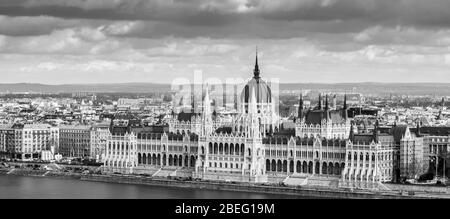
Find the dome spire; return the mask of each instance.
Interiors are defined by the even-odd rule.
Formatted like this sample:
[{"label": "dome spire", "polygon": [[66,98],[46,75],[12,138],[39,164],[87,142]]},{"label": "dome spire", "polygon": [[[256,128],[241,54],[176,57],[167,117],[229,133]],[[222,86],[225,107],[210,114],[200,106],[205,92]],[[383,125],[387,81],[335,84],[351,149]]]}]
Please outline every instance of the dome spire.
[{"label": "dome spire", "polygon": [[254,74],[254,78],[256,79],[260,78],[260,73],[258,63],[258,49],[256,46],[256,54],[255,63]]}]

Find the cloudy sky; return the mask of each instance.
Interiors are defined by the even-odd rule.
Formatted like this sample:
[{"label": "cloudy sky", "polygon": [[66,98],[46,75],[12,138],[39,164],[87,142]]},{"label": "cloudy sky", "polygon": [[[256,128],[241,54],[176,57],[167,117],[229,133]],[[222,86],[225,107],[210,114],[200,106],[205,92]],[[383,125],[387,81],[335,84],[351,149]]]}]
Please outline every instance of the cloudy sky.
[{"label": "cloudy sky", "polygon": [[255,47],[259,48],[262,77],[277,78],[282,82],[326,82],[450,82],[450,0],[444,0],[216,0],[9,0],[0,0],[0,83],[28,82],[53,84],[76,83],[152,82],[169,83],[176,77],[191,77],[194,70],[202,70],[205,77],[249,77],[253,68]]}]

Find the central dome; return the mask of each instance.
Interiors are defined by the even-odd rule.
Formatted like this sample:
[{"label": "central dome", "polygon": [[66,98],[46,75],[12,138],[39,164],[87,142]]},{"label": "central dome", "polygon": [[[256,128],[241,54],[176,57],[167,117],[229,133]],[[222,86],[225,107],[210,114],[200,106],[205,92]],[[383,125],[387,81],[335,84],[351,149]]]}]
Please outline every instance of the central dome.
[{"label": "central dome", "polygon": [[267,83],[260,78],[252,78],[245,86],[243,90],[241,96],[242,101],[243,99],[243,103],[248,104],[250,101],[251,92],[255,92],[256,102],[257,103],[271,103],[272,96],[270,87],[267,84]]},{"label": "central dome", "polygon": [[272,95],[271,90],[267,83],[263,80],[261,79],[260,74],[258,63],[258,58],[256,54],[256,59],[254,71],[254,77],[248,81],[248,82],[245,86],[241,94],[241,99],[244,104],[248,104],[250,101],[251,92],[255,92],[256,102],[257,104],[264,103],[271,103],[272,99]]}]

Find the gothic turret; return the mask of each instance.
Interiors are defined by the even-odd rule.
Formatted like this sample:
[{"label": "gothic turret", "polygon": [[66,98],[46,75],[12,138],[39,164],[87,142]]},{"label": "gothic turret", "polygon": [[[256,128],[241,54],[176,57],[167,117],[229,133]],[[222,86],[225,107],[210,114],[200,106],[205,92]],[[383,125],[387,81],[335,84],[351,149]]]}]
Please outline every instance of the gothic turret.
[{"label": "gothic turret", "polygon": [[417,122],[416,130],[416,134],[419,138],[421,136],[420,127],[420,122],[421,124],[420,118]]},{"label": "gothic turret", "polygon": [[376,142],[378,142],[378,138],[380,133],[378,132],[380,132],[379,129],[379,122],[378,118],[375,122],[373,133],[373,140]]},{"label": "gothic turret", "polygon": [[350,131],[349,135],[349,139],[352,141],[354,141],[354,126],[352,121],[351,123]]}]

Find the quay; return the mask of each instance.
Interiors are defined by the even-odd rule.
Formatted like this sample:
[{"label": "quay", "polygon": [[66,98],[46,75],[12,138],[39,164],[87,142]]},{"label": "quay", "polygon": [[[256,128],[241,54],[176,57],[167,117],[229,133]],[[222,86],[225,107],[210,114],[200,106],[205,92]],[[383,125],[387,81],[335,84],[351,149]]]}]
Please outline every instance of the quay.
[{"label": "quay", "polygon": [[[413,193],[401,191],[388,191],[345,189],[333,189],[296,186],[290,186],[279,184],[266,184],[250,183],[230,182],[206,180],[185,179],[166,177],[157,177],[127,174],[104,174],[81,172],[68,172],[53,170],[34,169],[24,168],[0,168],[0,174],[5,175],[31,176],[36,177],[48,177],[61,178],[77,180],[127,184],[134,184],[156,186],[195,189],[202,189],[245,192],[288,195],[294,197],[322,198],[345,199],[421,199],[425,198],[429,199],[450,198],[449,192],[428,192],[426,191]],[[95,169],[92,167],[85,167],[88,169]]]}]

